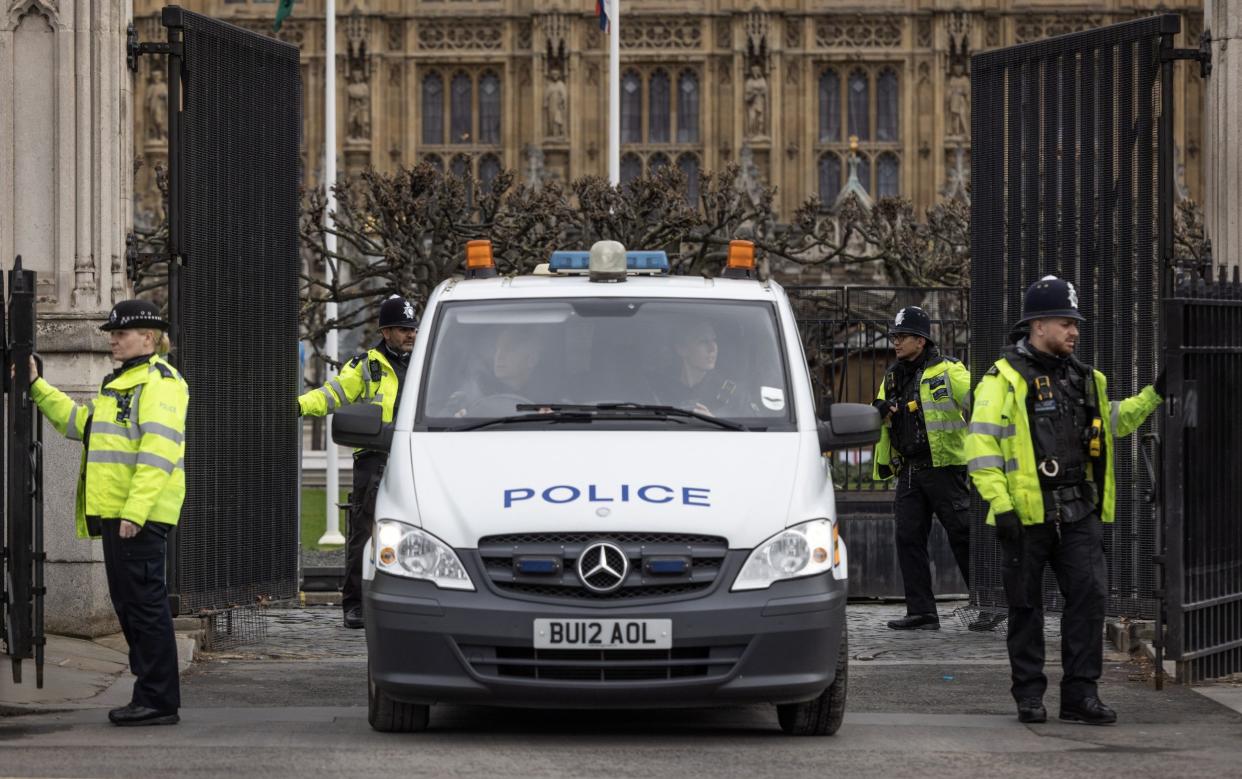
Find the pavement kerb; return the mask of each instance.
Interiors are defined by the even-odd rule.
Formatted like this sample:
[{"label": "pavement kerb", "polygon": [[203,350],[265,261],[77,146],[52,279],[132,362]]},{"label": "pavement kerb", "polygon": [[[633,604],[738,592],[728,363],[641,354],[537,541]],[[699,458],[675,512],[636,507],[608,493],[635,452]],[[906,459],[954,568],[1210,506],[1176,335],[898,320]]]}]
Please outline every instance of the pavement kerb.
[{"label": "pavement kerb", "polygon": [[[118,633],[91,640],[49,634],[45,648],[44,685],[42,689],[36,687],[34,660],[24,660],[22,664],[23,684],[15,684],[7,667],[0,671],[0,716],[16,714],[81,709],[108,708],[125,705],[130,701],[133,679],[128,670],[128,647],[122,634]],[[178,664],[181,675],[189,668],[198,652],[199,638],[197,634],[178,632],[177,637]]]},{"label": "pavement kerb", "polygon": [[[1115,620],[1107,623],[1106,627],[1109,638],[1119,650],[1135,655],[1141,655],[1155,666],[1156,660],[1156,653],[1154,645],[1154,623],[1150,621],[1133,622],[1126,620]],[[1191,690],[1237,712],[1242,714],[1242,685],[1223,684],[1218,685],[1210,684],[1188,685]],[[1164,659],[1162,664],[1167,684],[1177,684],[1177,665],[1174,660]]]}]

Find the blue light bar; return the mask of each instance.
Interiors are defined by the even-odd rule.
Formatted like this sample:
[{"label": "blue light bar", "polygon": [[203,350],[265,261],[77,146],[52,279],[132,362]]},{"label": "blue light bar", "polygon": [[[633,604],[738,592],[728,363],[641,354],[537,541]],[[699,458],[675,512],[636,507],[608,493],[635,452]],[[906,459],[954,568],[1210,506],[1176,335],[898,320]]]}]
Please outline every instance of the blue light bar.
[{"label": "blue light bar", "polygon": [[647,561],[646,567],[649,573],[655,575],[678,575],[686,572],[688,565],[686,560],[682,559],[652,559]]},{"label": "blue light bar", "polygon": [[554,574],[558,572],[560,568],[558,561],[546,558],[519,558],[515,563],[519,573],[528,574]]},{"label": "blue light bar", "polygon": [[[626,251],[627,270],[668,273],[670,267],[666,252],[662,251]],[[589,251],[570,251],[560,250],[552,253],[549,263],[549,271],[556,272],[589,271]]]}]

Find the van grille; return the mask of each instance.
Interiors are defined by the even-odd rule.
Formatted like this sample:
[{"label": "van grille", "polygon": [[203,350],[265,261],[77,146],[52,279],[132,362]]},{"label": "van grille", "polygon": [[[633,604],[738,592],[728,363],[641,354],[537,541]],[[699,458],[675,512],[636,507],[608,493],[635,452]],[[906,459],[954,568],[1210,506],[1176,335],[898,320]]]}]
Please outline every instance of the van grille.
[{"label": "van grille", "polygon": [[481,676],[497,678],[554,680],[568,682],[612,682],[702,679],[728,676],[742,655],[746,646],[677,647],[667,650],[545,650],[523,647],[460,645],[460,649],[474,671]]},{"label": "van grille", "polygon": [[[489,536],[479,539],[478,552],[480,566],[495,589],[504,594],[535,599],[569,601],[577,603],[629,601],[637,599],[675,598],[705,593],[717,582],[728,552],[727,539],[716,536],[668,533],[601,532],[597,533],[539,533]],[[609,541],[621,548],[629,562],[629,571],[620,588],[608,593],[594,592],[584,586],[577,572],[577,560],[586,547],[598,541]],[[528,573],[519,569],[518,562],[523,557],[555,562],[556,570],[545,573]],[[656,561],[676,561],[682,567],[679,571],[653,571],[649,564]]]}]

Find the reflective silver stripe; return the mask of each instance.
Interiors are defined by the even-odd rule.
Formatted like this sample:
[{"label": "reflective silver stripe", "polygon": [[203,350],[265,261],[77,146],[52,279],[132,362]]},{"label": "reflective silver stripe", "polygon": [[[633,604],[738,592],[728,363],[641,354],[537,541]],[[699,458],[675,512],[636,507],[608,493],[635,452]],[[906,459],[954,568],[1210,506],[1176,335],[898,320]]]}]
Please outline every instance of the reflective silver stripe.
[{"label": "reflective silver stripe", "polygon": [[76,419],[78,412],[78,406],[75,404],[70,414],[66,428],[66,438],[70,440],[82,440],[82,436],[78,432],[76,426]]},{"label": "reflective silver stripe", "polygon": [[176,444],[181,444],[184,439],[183,433],[161,423],[153,422],[144,422],[139,425],[139,429],[142,434],[151,434],[166,438]]},{"label": "reflective silver stripe", "polygon": [[88,410],[93,414],[95,404],[93,399],[89,399],[86,403]]},{"label": "reflective silver stripe", "polygon": [[968,472],[973,472],[989,468],[996,468],[1001,469],[1005,468],[1005,461],[1001,456],[995,455],[988,455],[973,458],[968,463]]},{"label": "reflective silver stripe", "polygon": [[382,403],[384,397],[383,393],[378,393],[372,397],[372,402],[377,403]]},{"label": "reflective silver stripe", "polygon": [[343,387],[337,378],[334,378],[329,380],[325,386],[332,388],[342,404],[348,403],[348,397]]},{"label": "reflective silver stripe", "polygon": [[92,434],[108,434],[120,436],[128,438],[137,438],[137,433],[131,433],[131,428],[110,422],[100,420],[92,421]]},{"label": "reflective silver stripe", "polygon": [[1113,435],[1117,434],[1120,410],[1120,401],[1111,401],[1110,406],[1111,404],[1111,430]]},{"label": "reflective silver stripe", "polygon": [[1016,433],[1016,429],[1015,425],[1002,426],[998,424],[983,422],[970,422],[969,429],[971,433],[987,435],[1002,438],[1013,437]]},{"label": "reflective silver stripe", "polygon": [[925,426],[928,431],[946,431],[966,429],[968,424],[963,420],[951,420],[947,421],[926,421]]},{"label": "reflective silver stripe", "polygon": [[334,411],[338,404],[335,396],[331,390],[326,386],[320,388],[317,390],[327,397],[328,410],[330,412]]},{"label": "reflective silver stripe", "polygon": [[134,452],[108,451],[92,450],[88,452],[87,461],[93,463],[116,464],[134,466],[138,458],[138,453]]},{"label": "reflective silver stripe", "polygon": [[1005,470],[1007,473],[1012,472],[1016,472],[1019,468],[1019,464],[1016,458],[1005,461]]},{"label": "reflective silver stripe", "polygon": [[924,411],[938,411],[953,412],[958,410],[956,405],[951,402],[934,402],[923,405]]},{"label": "reflective silver stripe", "polygon": [[158,468],[170,474],[171,474],[176,467],[175,463],[167,459],[149,452],[142,452],[137,455],[136,461],[138,465],[146,465]]}]

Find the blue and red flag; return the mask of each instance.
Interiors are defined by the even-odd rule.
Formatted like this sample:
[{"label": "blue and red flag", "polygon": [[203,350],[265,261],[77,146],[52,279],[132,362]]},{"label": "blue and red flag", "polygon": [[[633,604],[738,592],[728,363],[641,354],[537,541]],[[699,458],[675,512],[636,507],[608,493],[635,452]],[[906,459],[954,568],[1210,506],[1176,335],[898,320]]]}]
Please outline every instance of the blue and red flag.
[{"label": "blue and red flag", "polygon": [[596,11],[599,21],[599,27],[601,31],[608,31],[609,25],[609,19],[607,11],[607,4],[608,0],[596,0]]}]

